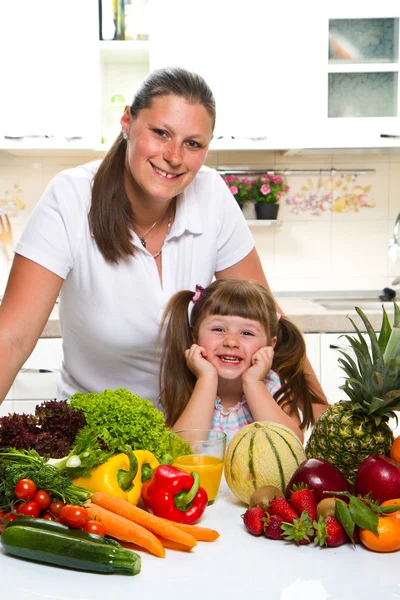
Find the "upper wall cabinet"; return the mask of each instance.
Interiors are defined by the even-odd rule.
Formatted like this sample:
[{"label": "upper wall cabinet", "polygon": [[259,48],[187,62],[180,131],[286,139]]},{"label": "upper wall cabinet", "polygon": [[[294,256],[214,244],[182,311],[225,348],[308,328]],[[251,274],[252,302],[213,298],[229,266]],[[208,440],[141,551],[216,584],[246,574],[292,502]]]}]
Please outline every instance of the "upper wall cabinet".
[{"label": "upper wall cabinet", "polygon": [[[246,139],[253,138],[250,144],[272,149],[350,147],[385,147],[400,146],[400,121],[399,31],[400,1],[384,0],[376,4],[342,1],[309,3],[310,15],[305,11],[304,3],[266,3],[250,0],[245,3],[208,0],[189,3],[185,0],[152,0],[155,6],[150,61],[151,68],[177,64],[197,71],[204,76],[213,89],[217,103],[217,123],[214,147],[231,143],[233,147],[246,147]],[[179,19],[171,19],[171,15],[179,15]]]},{"label": "upper wall cabinet", "polygon": [[2,146],[13,143],[13,138],[22,138],[26,146],[39,144],[45,139],[50,144],[68,145],[68,143],[85,145],[94,144],[99,126],[98,100],[99,96],[97,0],[34,0],[18,0],[18,2],[0,2],[0,36],[2,93],[0,97],[0,137],[7,136]]},{"label": "upper wall cabinet", "polygon": [[[119,120],[125,105],[130,104],[138,86],[151,69],[176,65],[199,72],[210,85],[216,98],[217,120],[212,149],[270,149],[275,150],[337,148],[400,147],[400,117],[399,32],[400,0],[381,0],[375,4],[337,0],[301,2],[264,2],[256,0],[69,0],[20,0],[16,2],[0,2],[0,50],[3,57],[0,68],[4,91],[0,96],[0,148],[18,152],[31,149],[87,150],[93,154],[104,152],[120,130]],[[123,36],[120,21],[113,32],[115,6],[122,7],[125,20]],[[99,5],[109,8],[99,16]]]},{"label": "upper wall cabinet", "polygon": [[292,112],[289,119],[293,133],[291,147],[321,148],[328,147],[400,147],[400,118],[399,30],[400,2],[383,0],[372,5],[368,3],[336,2],[316,3],[313,19],[301,25],[302,35],[308,40],[303,46],[301,60],[296,56],[295,71],[303,84],[297,87]]}]

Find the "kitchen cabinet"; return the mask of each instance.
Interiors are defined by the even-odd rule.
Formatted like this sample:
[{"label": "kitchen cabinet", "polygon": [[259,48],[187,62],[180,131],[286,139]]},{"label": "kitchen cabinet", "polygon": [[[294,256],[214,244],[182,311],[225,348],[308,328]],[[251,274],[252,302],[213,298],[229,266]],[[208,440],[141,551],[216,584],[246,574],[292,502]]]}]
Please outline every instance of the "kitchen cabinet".
[{"label": "kitchen cabinet", "polygon": [[[99,80],[97,0],[70,0],[66,2],[59,0],[20,0],[16,2],[2,2],[0,9],[1,34],[0,39],[1,55],[9,58],[2,61],[0,69],[3,93],[0,98],[0,136],[27,136],[26,141],[34,145],[37,141],[42,146],[87,147],[94,144],[99,126]],[[0,147],[24,145],[22,140],[9,141],[5,140]]]},{"label": "kitchen cabinet", "polygon": [[320,380],[321,374],[321,359],[320,338],[320,334],[304,334],[304,340],[305,338],[307,356],[318,380]]},{"label": "kitchen cabinet", "polygon": [[[245,6],[238,0],[223,1],[149,0],[149,40],[99,41],[98,0],[71,0],[67,3],[60,0],[19,1],[0,4],[0,23],[4,23],[0,40],[1,55],[12,57],[0,65],[5,92],[0,99],[0,135],[31,135],[40,137],[0,141],[0,148],[17,154],[27,152],[70,152],[102,156],[119,130],[119,119],[124,104],[130,104],[138,86],[149,71],[161,67],[177,65],[199,72],[211,86],[217,102],[217,124],[211,148],[215,150],[303,150],[319,148],[400,148],[399,116],[400,112],[399,37],[400,3],[396,0],[383,0],[377,4],[343,2],[312,3],[312,18],[304,19],[304,4],[298,3],[266,3],[248,0]],[[367,20],[373,25],[360,29],[367,37],[388,40],[382,51],[354,61],[329,54],[329,40],[336,31],[336,41],[358,31],[356,42],[360,42],[359,22]],[[120,106],[112,104],[112,98],[119,98]]]},{"label": "kitchen cabinet", "polygon": [[57,394],[57,375],[62,359],[62,338],[41,338],[30,356],[17,376],[9,393],[7,398],[3,403],[7,403],[7,412],[26,413],[33,413],[37,404],[44,400],[54,399]]},{"label": "kitchen cabinet", "polygon": [[313,13],[313,19],[302,23],[301,29],[303,40],[294,60],[292,73],[296,73],[295,78],[302,81],[302,90],[293,103],[291,113],[288,117],[295,133],[288,147],[328,148],[333,147],[349,148],[353,147],[400,147],[399,116],[400,112],[399,37],[400,3],[396,0],[384,0],[376,4],[340,2],[316,3]]}]

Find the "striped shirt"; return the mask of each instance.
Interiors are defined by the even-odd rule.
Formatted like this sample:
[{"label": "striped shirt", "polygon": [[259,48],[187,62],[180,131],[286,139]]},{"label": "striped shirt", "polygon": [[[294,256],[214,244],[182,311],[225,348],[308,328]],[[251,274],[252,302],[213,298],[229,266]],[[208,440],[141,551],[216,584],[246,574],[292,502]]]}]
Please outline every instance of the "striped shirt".
[{"label": "striped shirt", "polygon": [[[232,437],[243,427],[254,422],[254,420],[244,395],[242,400],[234,406],[229,408],[225,412],[221,404],[220,398],[217,397],[215,405],[211,428],[218,431],[224,431],[227,435],[227,445],[231,441]],[[264,382],[271,396],[280,389],[281,385],[279,377],[275,371],[270,370]]]}]

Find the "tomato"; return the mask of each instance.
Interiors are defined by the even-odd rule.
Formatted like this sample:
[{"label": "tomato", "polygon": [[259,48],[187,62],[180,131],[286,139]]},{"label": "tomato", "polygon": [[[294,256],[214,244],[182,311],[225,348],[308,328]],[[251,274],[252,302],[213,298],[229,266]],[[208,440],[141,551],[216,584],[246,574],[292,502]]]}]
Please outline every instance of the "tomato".
[{"label": "tomato", "polygon": [[60,510],[59,517],[61,522],[70,527],[75,528],[82,528],[88,520],[88,516],[87,512],[85,508],[81,506],[71,505],[66,505]]},{"label": "tomato", "polygon": [[17,507],[17,511],[19,515],[29,516],[37,518],[39,516],[40,510],[38,503],[34,501],[29,501],[23,504],[22,504]]},{"label": "tomato", "polygon": [[18,515],[13,513],[9,513],[7,517],[7,522],[10,522],[18,518]]},{"label": "tomato", "polygon": [[49,520],[54,521],[55,519],[55,517],[48,511],[41,516],[41,518],[45,520]]},{"label": "tomato", "polygon": [[15,497],[21,500],[31,500],[35,494],[37,489],[35,483],[30,479],[22,479],[17,482],[14,492]]},{"label": "tomato", "polygon": [[96,534],[104,537],[106,533],[106,530],[103,524],[98,521],[92,520],[88,520],[85,524],[83,528],[86,531],[90,533]]},{"label": "tomato", "polygon": [[40,511],[48,509],[50,505],[52,502],[52,498],[49,493],[45,490],[42,489],[37,491],[33,497],[33,501],[37,502],[39,506],[40,510]]},{"label": "tomato", "polygon": [[52,501],[49,507],[50,512],[53,516],[58,517],[59,514],[62,507],[63,508],[65,506],[64,502],[62,500],[58,499],[59,500]]}]

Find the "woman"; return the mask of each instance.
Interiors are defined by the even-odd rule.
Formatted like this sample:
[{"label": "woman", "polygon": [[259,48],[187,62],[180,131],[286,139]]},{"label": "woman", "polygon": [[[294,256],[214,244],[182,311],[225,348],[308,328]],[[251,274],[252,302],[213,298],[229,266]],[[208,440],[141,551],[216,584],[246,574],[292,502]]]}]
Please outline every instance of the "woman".
[{"label": "woman", "polygon": [[[157,350],[157,334],[163,311],[170,297],[179,290],[193,288],[196,283],[208,285],[213,277],[253,279],[268,287],[252,238],[241,212],[225,184],[215,171],[203,167],[212,137],[215,121],[215,104],[212,92],[200,76],[178,68],[156,70],[146,78],[121,119],[121,133],[103,160],[61,172],[52,180],[32,214],[18,244],[0,314],[0,400],[4,398],[16,375],[36,344],[58,296],[64,357],[59,376],[58,398],[67,398],[77,391],[100,391],[107,388],[126,387],[158,404],[159,357]],[[314,376],[316,389],[322,392]]]}]

